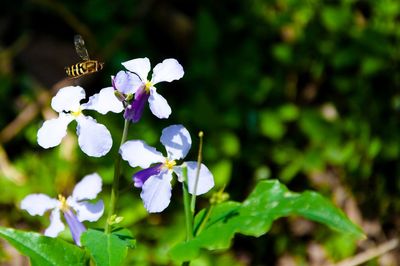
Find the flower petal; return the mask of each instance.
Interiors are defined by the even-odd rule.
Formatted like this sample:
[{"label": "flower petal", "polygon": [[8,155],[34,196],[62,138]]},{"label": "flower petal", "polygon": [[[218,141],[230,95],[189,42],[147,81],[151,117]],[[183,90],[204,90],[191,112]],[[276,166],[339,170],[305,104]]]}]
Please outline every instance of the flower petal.
[{"label": "flower petal", "polygon": [[142,191],[140,195],[144,203],[144,207],[146,208],[149,213],[161,212],[169,205],[171,196],[171,192],[172,188],[170,183],[172,176],[168,171],[164,171],[158,175],[152,176],[146,181],[142,187]]},{"label": "flower petal", "polygon": [[76,201],[84,200],[87,199],[91,200],[96,198],[97,194],[101,191],[102,187],[102,180],[100,176],[96,173],[92,173],[94,174],[87,175],[78,183],[76,185],[74,189],[72,194],[72,198]]},{"label": "flower petal", "polygon": [[61,88],[56,95],[52,98],[51,105],[54,110],[60,113],[63,111],[76,111],[79,109],[80,105],[80,101],[85,98],[85,92],[83,88],[79,86],[69,86],[67,87]]},{"label": "flower petal", "polygon": [[113,85],[114,89],[115,89],[124,94],[134,94],[137,90],[139,87],[143,85],[143,82],[138,75],[134,74],[130,72],[121,70],[117,74],[112,80]]},{"label": "flower petal", "polygon": [[76,215],[70,209],[63,213],[64,215],[64,217],[69,227],[73,238],[76,245],[81,246],[81,242],[80,240],[82,233],[86,231],[86,229],[84,225],[78,220]]},{"label": "flower petal", "polygon": [[103,156],[108,153],[112,146],[112,138],[110,133],[107,128],[103,125],[96,122],[96,120],[88,116],[80,116],[77,120],[78,124],[77,129],[78,141],[79,145],[83,152],[90,156],[95,157],[99,157]]},{"label": "flower petal", "polygon": [[142,168],[147,168],[153,163],[164,162],[165,160],[161,153],[154,148],[148,145],[144,142],[140,140],[132,140],[124,143],[120,148],[120,153],[123,159],[128,162],[131,167],[136,167],[138,166]]},{"label": "flower petal", "polygon": [[[214,185],[214,179],[212,174],[207,167],[203,164],[201,164],[198,182],[196,190],[196,195],[200,195],[205,193],[209,191]],[[195,161],[189,161],[184,163],[187,165],[188,185],[189,193],[193,194],[195,186],[196,177],[197,171],[197,162]],[[179,176],[178,180],[183,180],[182,173],[182,166],[178,166],[180,167],[174,167],[174,172]]]},{"label": "flower petal", "polygon": [[144,108],[145,105],[148,100],[150,95],[148,94],[144,88],[144,86],[143,86],[137,90],[135,94],[135,97],[131,105],[130,105],[125,109],[124,118],[134,123],[138,122],[140,119],[142,115]]},{"label": "flower petal", "polygon": [[80,202],[77,203],[72,206],[75,210],[77,214],[78,220],[82,222],[83,221],[88,221],[92,222],[96,221],[103,215],[104,211],[104,204],[102,200],[100,200],[95,203],[91,203],[86,201]]},{"label": "flower petal", "polygon": [[57,208],[53,210],[50,217],[50,223],[49,227],[45,230],[44,235],[51,237],[57,237],[59,233],[63,231],[65,227],[66,226],[62,223],[60,215],[60,210]]},{"label": "flower petal", "polygon": [[168,154],[168,158],[173,160],[182,159],[185,157],[190,149],[192,142],[190,135],[187,129],[182,125],[171,125],[171,126],[164,128],[160,139],[161,143],[165,146]]},{"label": "flower petal", "polygon": [[166,118],[168,118],[172,111],[168,103],[164,97],[157,93],[155,87],[152,87],[150,90],[149,105],[152,112],[155,116],[161,119]]},{"label": "flower petal", "polygon": [[139,58],[127,61],[122,63],[123,66],[128,70],[132,72],[137,74],[143,82],[146,82],[147,81],[147,77],[151,67],[149,59],[146,57],[144,58]]},{"label": "flower petal", "polygon": [[154,67],[151,81],[153,85],[163,81],[170,82],[174,80],[177,80],[183,77],[184,73],[183,67],[179,64],[179,62],[175,59],[169,58],[171,59],[166,59],[161,63],[158,64]]},{"label": "flower petal", "polygon": [[30,194],[25,197],[21,202],[21,209],[23,209],[27,211],[30,215],[35,216],[33,215],[38,215],[42,216],[45,212],[51,209],[53,209],[57,207],[59,203],[58,200],[51,198],[48,196],[44,194]]},{"label": "flower petal", "polygon": [[138,188],[142,187],[142,186],[148,178],[154,175],[158,175],[160,173],[162,164],[156,164],[158,165],[141,170],[137,172],[133,175],[133,179],[135,187],[139,187]]},{"label": "flower petal", "polygon": [[115,113],[119,113],[123,111],[124,108],[122,102],[120,102],[114,93],[114,88],[112,87],[106,87],[108,88],[103,88],[99,93],[94,95],[90,97],[87,103],[82,105],[83,109],[87,109],[94,110],[102,114],[106,114],[110,111]]},{"label": "flower petal", "polygon": [[66,136],[67,132],[67,125],[74,119],[71,115],[60,113],[59,117],[45,121],[40,129],[38,130],[37,137],[38,144],[45,149],[57,146],[61,143],[62,139]]}]

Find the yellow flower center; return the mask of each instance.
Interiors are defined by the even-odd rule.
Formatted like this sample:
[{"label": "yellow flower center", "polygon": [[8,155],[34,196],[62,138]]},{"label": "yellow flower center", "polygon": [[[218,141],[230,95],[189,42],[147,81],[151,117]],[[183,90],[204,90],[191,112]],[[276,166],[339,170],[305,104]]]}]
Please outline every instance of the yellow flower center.
[{"label": "yellow flower center", "polygon": [[168,170],[172,170],[175,165],[176,165],[176,161],[174,160],[170,160],[166,159],[166,163],[165,161],[164,165]]},{"label": "yellow flower center", "polygon": [[148,94],[150,92],[150,88],[153,86],[151,82],[148,80],[147,80],[145,84],[145,90]]},{"label": "yellow flower center", "polygon": [[69,207],[67,203],[66,199],[63,195],[59,194],[58,197],[59,202],[60,200],[60,210],[63,212],[65,212],[69,210]]},{"label": "yellow flower center", "polygon": [[82,114],[82,110],[80,106],[76,111],[71,111],[71,113],[75,118],[81,115]]}]

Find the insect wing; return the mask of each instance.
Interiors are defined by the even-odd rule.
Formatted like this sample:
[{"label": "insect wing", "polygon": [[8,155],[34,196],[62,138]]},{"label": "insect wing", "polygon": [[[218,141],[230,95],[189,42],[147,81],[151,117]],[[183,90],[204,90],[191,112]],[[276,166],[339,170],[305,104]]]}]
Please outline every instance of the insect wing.
[{"label": "insect wing", "polygon": [[89,60],[89,57],[87,49],[86,49],[84,41],[81,35],[75,35],[74,38],[74,43],[77,54],[85,61]]}]

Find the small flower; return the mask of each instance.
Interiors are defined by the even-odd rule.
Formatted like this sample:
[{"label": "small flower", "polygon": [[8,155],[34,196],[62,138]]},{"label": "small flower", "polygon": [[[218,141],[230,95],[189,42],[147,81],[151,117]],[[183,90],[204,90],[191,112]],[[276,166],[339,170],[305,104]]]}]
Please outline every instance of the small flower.
[{"label": "small flower", "polygon": [[148,80],[147,77],[151,67],[150,62],[148,58],[139,58],[121,63],[125,68],[131,72],[123,71],[118,72],[116,76],[112,78],[113,87],[121,94],[128,96],[135,94],[132,103],[128,104],[125,110],[124,117],[133,122],[138,122],[142,115],[145,104],[148,100],[151,112],[159,118],[168,118],[171,113],[171,109],[165,98],[158,94],[155,85],[160,82],[164,81],[169,82],[182,78],[184,74],[183,67],[174,59],[166,59],[154,67],[151,80]]},{"label": "small flower", "polygon": [[93,222],[98,220],[102,215],[104,211],[104,205],[102,199],[95,203],[91,203],[87,200],[93,200],[101,190],[102,182],[100,176],[96,173],[85,176],[75,187],[71,196],[67,198],[59,194],[58,199],[53,199],[44,194],[30,194],[23,199],[21,203],[21,209],[27,210],[30,215],[38,215],[42,216],[47,210],[52,210],[50,218],[50,225],[45,231],[44,235],[51,237],[56,237],[65,227],[61,220],[60,211],[62,212],[71,232],[73,238],[76,244],[80,246],[80,236],[86,229],[82,223],[82,221],[89,221]]},{"label": "small flower", "polygon": [[[168,156],[164,156],[154,148],[149,146],[144,142],[140,140],[133,140],[125,142],[120,149],[120,153],[123,159],[127,161],[133,167],[138,167],[145,168],[132,176],[136,187],[142,187],[141,197],[148,212],[162,212],[169,204],[171,196],[171,183],[173,171],[178,177],[178,181],[182,182],[183,178],[182,169],[184,164],[187,168],[188,184],[189,193],[193,194],[194,190],[197,168],[197,161],[188,161],[181,165],[177,165],[176,160],[183,159],[187,154],[191,146],[191,138],[189,133],[186,128],[181,125],[173,125],[163,129],[160,141],[165,146]],[[205,165],[201,163],[199,174],[199,178],[195,195],[200,195],[209,191],[214,185],[213,175]]]},{"label": "small flower", "polygon": [[112,146],[112,141],[111,134],[105,126],[96,122],[92,117],[83,115],[82,110],[95,110],[102,114],[105,114],[110,111],[117,113],[123,111],[123,104],[115,98],[113,87],[104,88],[97,94],[91,96],[86,104],[80,104],[80,101],[85,98],[85,92],[83,88],[78,86],[70,86],[60,89],[53,98],[51,104],[52,108],[59,113],[59,117],[45,121],[37,134],[38,144],[44,148],[49,148],[54,147],[60,144],[62,139],[67,133],[67,125],[75,119],[77,122],[77,128],[78,142],[83,152],[90,156],[99,157],[108,153]]}]

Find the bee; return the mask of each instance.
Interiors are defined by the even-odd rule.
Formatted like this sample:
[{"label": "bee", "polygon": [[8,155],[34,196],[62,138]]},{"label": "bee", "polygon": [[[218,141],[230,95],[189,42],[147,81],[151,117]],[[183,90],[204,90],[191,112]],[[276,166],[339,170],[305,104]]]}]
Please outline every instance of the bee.
[{"label": "bee", "polygon": [[74,38],[74,43],[76,51],[79,56],[83,61],[67,67],[65,67],[65,70],[68,77],[73,78],[78,78],[88,74],[100,71],[103,67],[104,63],[96,60],[90,60],[88,52],[85,46],[84,40],[83,39],[81,35],[75,35]]}]

